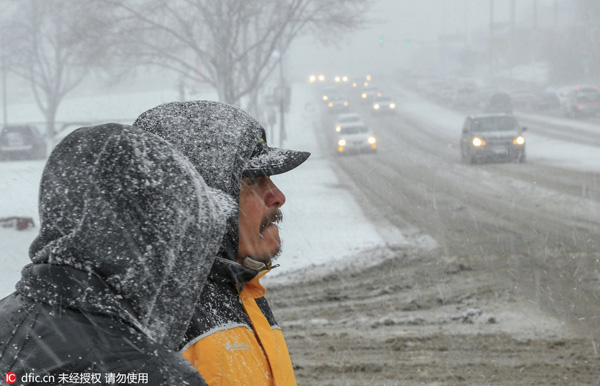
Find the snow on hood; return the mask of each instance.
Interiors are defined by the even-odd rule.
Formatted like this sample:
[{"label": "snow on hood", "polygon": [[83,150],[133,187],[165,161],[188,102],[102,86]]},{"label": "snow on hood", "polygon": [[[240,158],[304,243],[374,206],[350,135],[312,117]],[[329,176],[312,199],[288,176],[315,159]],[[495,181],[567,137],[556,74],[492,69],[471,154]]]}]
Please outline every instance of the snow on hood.
[{"label": "snow on hood", "polygon": [[[264,134],[264,129],[254,118],[239,108],[219,102],[211,101],[187,101],[169,103],[157,106],[141,114],[134,123],[135,126],[156,134],[173,144],[188,157],[209,186],[219,189],[234,197],[239,206],[239,197],[243,172],[250,163],[250,159],[257,144]],[[237,259],[238,237],[238,211],[229,218],[228,230],[220,254],[232,260]]]},{"label": "snow on hood", "polygon": [[[25,267],[22,281],[16,286],[19,292],[35,299],[48,302],[58,302],[71,307],[116,316],[123,319],[134,318],[133,323],[141,327],[154,340],[172,349],[180,343],[206,279],[225,230],[225,223],[234,208],[233,200],[224,194],[208,187],[187,159],[161,138],[130,126],[109,124],[78,129],[58,144],[49,158],[42,176],[40,199],[41,232],[29,248],[32,262],[71,266],[102,278],[114,292],[110,293],[92,293],[84,291],[79,295],[66,300],[50,288],[40,291],[34,291],[27,274],[33,265]],[[117,306],[124,299],[131,307],[134,315],[129,315]]]}]

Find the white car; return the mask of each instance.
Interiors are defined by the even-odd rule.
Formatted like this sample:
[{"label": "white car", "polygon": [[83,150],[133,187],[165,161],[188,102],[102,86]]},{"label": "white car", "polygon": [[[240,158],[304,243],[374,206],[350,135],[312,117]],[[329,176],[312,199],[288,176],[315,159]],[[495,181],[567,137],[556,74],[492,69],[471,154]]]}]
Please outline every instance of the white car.
[{"label": "white car", "polygon": [[492,113],[490,114],[481,114],[468,116],[465,120],[462,131],[460,143],[461,153],[462,160],[469,164],[473,164],[489,160],[493,161],[502,159],[511,160],[522,163],[526,161],[526,142],[523,132],[526,128],[520,126],[517,120],[512,114],[498,113]]},{"label": "white car", "polygon": [[356,123],[354,124],[350,124],[342,127],[336,136],[336,144],[338,154],[349,153],[364,153],[368,152],[373,153],[377,151],[377,147],[376,138],[372,131],[363,123]]},{"label": "white car", "polygon": [[372,110],[373,114],[395,113],[396,109],[396,105],[394,101],[390,97],[384,96],[377,96],[373,98],[373,103]]},{"label": "white car", "polygon": [[336,120],[335,127],[336,132],[340,131],[342,127],[353,124],[362,123],[362,120],[359,114],[355,113],[346,113],[338,115],[338,116]]}]

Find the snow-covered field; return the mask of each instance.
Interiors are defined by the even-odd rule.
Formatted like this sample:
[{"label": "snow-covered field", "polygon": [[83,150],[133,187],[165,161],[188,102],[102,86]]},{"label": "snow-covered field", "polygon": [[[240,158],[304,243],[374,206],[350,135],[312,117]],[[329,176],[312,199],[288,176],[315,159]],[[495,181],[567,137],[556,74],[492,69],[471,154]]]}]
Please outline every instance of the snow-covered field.
[{"label": "snow-covered field", "polygon": [[[284,249],[278,260],[279,267],[268,276],[277,277],[297,269],[320,265],[326,266],[336,259],[341,259],[383,245],[384,241],[374,226],[369,223],[349,193],[339,187],[339,182],[330,162],[321,155],[314,130],[319,129],[315,110],[305,109],[312,101],[313,96],[310,89],[301,85],[293,89],[293,105],[286,123],[288,135],[283,147],[312,151],[312,155],[306,163],[291,172],[273,178],[285,195],[287,200],[283,208],[285,220],[281,227]],[[29,262],[28,247],[37,234],[37,203],[38,185],[44,165],[43,161],[0,162],[0,217],[19,216],[34,217],[36,228],[21,231],[11,228],[0,228],[0,260],[3,268],[0,272],[0,297],[8,295],[13,289],[20,276],[20,269]],[[158,104],[176,99],[176,94],[163,92],[101,97],[91,97],[66,101],[59,116],[60,121],[109,121],[132,122],[141,112]],[[38,116],[35,106],[22,104],[11,108],[12,115],[16,121]],[[397,242],[408,243],[399,234]],[[269,143],[275,146],[278,142],[277,137]],[[210,95],[202,95],[206,99],[212,99]]]}]

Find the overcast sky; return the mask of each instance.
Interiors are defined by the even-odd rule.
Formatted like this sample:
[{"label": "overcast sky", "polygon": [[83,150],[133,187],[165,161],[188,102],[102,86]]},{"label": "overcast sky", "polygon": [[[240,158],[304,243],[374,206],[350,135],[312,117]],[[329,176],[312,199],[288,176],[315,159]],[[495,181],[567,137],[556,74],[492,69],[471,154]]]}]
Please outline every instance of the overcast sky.
[{"label": "overcast sky", "polygon": [[[468,40],[474,38],[473,34],[489,34],[490,10],[491,0],[376,0],[369,11],[370,25],[365,29],[349,34],[334,45],[323,46],[313,37],[301,37],[294,45],[288,57],[288,67],[295,78],[308,76],[312,72],[369,72],[372,68],[382,65],[386,66],[393,62],[394,66],[401,67],[407,63],[410,51],[420,44],[435,45],[440,35],[466,34]],[[569,14],[565,0],[515,0],[515,17],[520,28],[527,28],[534,25],[534,8],[537,7],[537,28],[551,27],[554,23],[554,2],[558,5],[558,20],[559,26]],[[511,0],[494,0],[494,23],[509,23],[511,14]],[[384,43],[380,45],[380,38]],[[407,41],[411,42],[409,47]]]}]

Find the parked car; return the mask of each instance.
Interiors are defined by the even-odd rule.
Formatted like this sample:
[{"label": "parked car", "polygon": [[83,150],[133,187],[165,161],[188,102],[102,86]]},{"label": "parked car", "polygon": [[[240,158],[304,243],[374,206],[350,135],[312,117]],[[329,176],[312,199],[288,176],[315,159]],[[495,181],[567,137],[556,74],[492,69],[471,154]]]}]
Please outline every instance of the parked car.
[{"label": "parked car", "polygon": [[11,125],[3,128],[0,133],[0,160],[33,159],[44,159],[47,155],[47,143],[37,127],[30,125]]},{"label": "parked car", "polygon": [[356,113],[344,113],[339,115],[336,119],[335,128],[336,132],[340,131],[342,127],[353,124],[362,123],[362,121],[360,115]]},{"label": "parked car", "polygon": [[396,105],[394,101],[390,97],[386,96],[376,96],[373,98],[372,113],[375,115],[395,113],[396,109]]},{"label": "parked car", "polygon": [[501,113],[502,114],[481,114],[468,116],[465,120],[463,127],[460,141],[461,157],[463,161],[472,164],[488,160],[511,160],[521,162],[521,163],[526,161],[525,139],[522,133],[527,129],[520,126],[517,120],[513,115]]},{"label": "parked car", "polygon": [[347,153],[373,153],[377,151],[376,137],[373,133],[365,124],[358,123],[343,126],[339,132],[337,132],[335,145],[338,154]]}]

